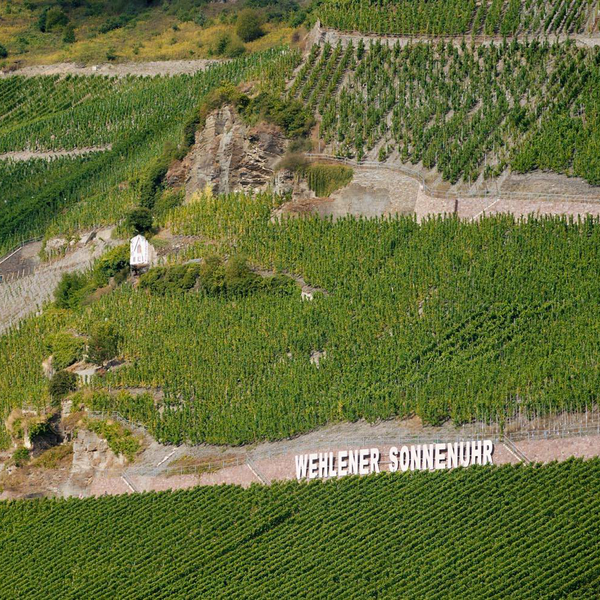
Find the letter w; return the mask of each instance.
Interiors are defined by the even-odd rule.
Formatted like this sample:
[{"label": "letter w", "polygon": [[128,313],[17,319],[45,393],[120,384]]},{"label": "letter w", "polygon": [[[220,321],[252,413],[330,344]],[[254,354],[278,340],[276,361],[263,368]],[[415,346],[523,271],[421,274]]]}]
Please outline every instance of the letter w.
[{"label": "letter w", "polygon": [[304,454],[304,455],[295,455],[296,475],[298,480],[300,480],[307,477],[308,459],[308,455]]}]

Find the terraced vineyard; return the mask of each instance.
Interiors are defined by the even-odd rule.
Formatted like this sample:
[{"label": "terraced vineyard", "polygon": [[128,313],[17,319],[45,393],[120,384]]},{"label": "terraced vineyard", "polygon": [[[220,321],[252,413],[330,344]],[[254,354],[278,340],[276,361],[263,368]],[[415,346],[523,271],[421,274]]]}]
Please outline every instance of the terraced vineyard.
[{"label": "terraced vineyard", "polygon": [[[312,302],[301,302],[300,291],[257,291],[248,295],[216,296],[194,291],[159,294],[126,285],[81,311],[63,311],[28,320],[20,329],[0,338],[0,394],[4,414],[23,403],[49,403],[46,381],[39,366],[47,356],[44,339],[55,330],[89,332],[96,322],[112,321],[123,339],[119,351],[128,364],[95,381],[96,395],[86,400],[93,409],[114,410],[146,425],[159,440],[241,444],[267,438],[280,439],[332,422],[419,414],[426,422],[485,420],[500,421],[520,412],[529,415],[582,410],[597,404],[600,383],[596,360],[600,352],[597,322],[600,298],[600,223],[590,219],[578,223],[558,218],[516,222],[510,217],[494,217],[474,223],[434,219],[419,225],[411,218],[327,221],[311,218],[270,222],[271,211],[280,201],[268,195],[254,197],[204,197],[175,211],[167,220],[174,232],[220,242],[190,247],[179,259],[241,253],[263,268],[293,272],[329,294],[317,294]],[[107,392],[130,387],[164,388],[166,396],[163,406],[155,406],[151,397],[134,399]],[[317,366],[312,358],[314,353],[325,353]]]},{"label": "terraced vineyard", "polygon": [[597,157],[600,144],[600,50],[578,48],[573,44],[551,44],[535,41],[522,43],[514,42],[471,48],[464,45],[416,43],[405,46],[375,43],[366,47],[361,43],[356,47],[314,47],[290,89],[290,95],[303,99],[321,115],[321,134],[333,153],[361,159],[368,155],[383,161],[392,156],[403,162],[419,163],[427,169],[436,167],[445,180],[473,182],[481,176],[492,177],[507,168],[520,172],[542,169],[579,176],[596,185],[600,184],[600,164]]},{"label": "terraced vineyard", "polygon": [[412,0],[324,0],[319,4],[316,13],[324,26],[347,31],[358,31],[367,33],[407,35],[494,35],[509,36],[521,34],[553,34],[582,33],[594,26],[594,18],[597,13],[597,0],[483,0],[479,3],[472,0],[430,0],[422,3]]},{"label": "terraced vineyard", "polygon": [[325,598],[480,598],[597,597],[600,592],[600,567],[596,549],[600,528],[596,515],[600,507],[600,461],[572,461],[540,467],[481,467],[449,472],[353,477],[326,483],[306,484],[293,483],[243,489],[231,486],[86,500],[13,502],[0,505],[0,544],[3,548],[0,587],[2,597],[117,598],[255,598],[296,597]]},{"label": "terraced vineyard", "polygon": [[226,82],[238,83],[259,73],[276,89],[299,61],[296,53],[277,49],[214,66],[192,76],[111,78],[78,76],[25,78],[16,76],[0,80],[0,152],[66,150],[112,146],[112,150],[75,158],[61,158],[48,162],[32,160],[21,163],[0,160],[0,194],[3,200],[0,210],[0,255],[17,241],[43,233],[53,221],[58,220],[56,229],[63,231],[103,223],[116,223],[135,201],[131,192],[119,185],[127,182],[157,155],[167,142],[179,143],[187,119],[208,92]]}]

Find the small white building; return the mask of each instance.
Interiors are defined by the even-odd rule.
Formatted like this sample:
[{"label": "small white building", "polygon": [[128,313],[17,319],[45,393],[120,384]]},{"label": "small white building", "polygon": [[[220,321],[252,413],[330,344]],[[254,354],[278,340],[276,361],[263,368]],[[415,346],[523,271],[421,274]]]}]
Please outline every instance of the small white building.
[{"label": "small white building", "polygon": [[130,240],[130,266],[134,269],[141,269],[150,265],[150,245],[143,235],[139,235]]}]

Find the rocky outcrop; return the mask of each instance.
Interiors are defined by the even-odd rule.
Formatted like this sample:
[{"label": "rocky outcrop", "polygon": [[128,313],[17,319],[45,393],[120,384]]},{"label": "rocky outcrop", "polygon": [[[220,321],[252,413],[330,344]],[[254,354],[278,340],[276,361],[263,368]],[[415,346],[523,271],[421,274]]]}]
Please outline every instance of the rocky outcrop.
[{"label": "rocky outcrop", "polygon": [[215,193],[228,193],[238,191],[252,192],[265,189],[272,184],[275,171],[275,165],[284,154],[286,141],[280,129],[275,126],[262,123],[254,127],[248,127],[231,106],[225,106],[207,116],[205,127],[196,133],[196,141],[190,152],[182,161],[171,166],[166,178],[168,184],[175,187],[185,187],[187,198],[202,190],[209,184]]},{"label": "rocky outcrop", "polygon": [[113,451],[109,448],[108,443],[105,439],[101,438],[95,433],[81,429],[73,443],[73,456],[72,473],[93,472],[100,470],[107,470],[113,468],[124,467],[126,459],[122,456],[116,456]]}]

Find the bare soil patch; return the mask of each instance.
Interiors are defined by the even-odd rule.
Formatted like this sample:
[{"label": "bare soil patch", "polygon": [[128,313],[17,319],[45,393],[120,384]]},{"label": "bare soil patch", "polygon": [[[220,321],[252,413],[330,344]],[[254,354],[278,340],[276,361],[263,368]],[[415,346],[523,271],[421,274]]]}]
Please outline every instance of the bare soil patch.
[{"label": "bare soil patch", "polygon": [[55,158],[81,156],[92,153],[102,152],[111,150],[112,146],[111,144],[104,146],[79,148],[70,150],[42,151],[32,151],[28,150],[8,152],[0,154],[0,160],[25,161],[36,159],[50,160]]},{"label": "bare soil patch", "polygon": [[192,74],[202,70],[206,70],[209,66],[222,61],[211,59],[200,59],[196,60],[184,60],[137,62],[110,63],[88,66],[77,63],[60,63],[49,65],[38,65],[25,67],[7,72],[0,72],[0,79],[16,75],[27,77],[33,77],[43,75],[84,75],[91,76],[98,75],[124,77],[129,75],[142,76],[149,76],[164,75],[169,76],[185,74]]}]

